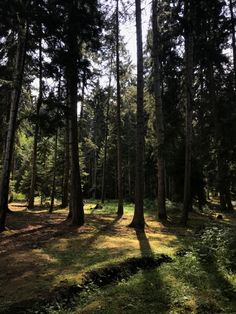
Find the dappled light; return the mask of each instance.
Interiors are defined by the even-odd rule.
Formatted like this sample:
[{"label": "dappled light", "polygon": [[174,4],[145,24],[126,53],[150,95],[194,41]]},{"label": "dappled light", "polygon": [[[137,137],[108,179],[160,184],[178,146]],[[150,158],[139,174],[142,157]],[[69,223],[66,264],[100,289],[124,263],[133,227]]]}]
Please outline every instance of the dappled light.
[{"label": "dappled light", "polygon": [[[105,310],[111,307],[111,314],[115,312],[115,305],[123,311],[127,309],[120,300],[124,298],[128,303],[130,291],[135,290],[147,289],[151,294],[158,293],[159,298],[155,304],[164,313],[168,313],[172,307],[179,308],[179,314],[185,308],[197,313],[199,306],[212,307],[216,310],[222,307],[221,298],[233,299],[236,277],[228,277],[224,269],[220,266],[216,256],[202,245],[202,241],[199,237],[202,224],[208,223],[209,230],[224,230],[225,221],[220,221],[209,216],[200,217],[194,213],[190,216],[189,227],[186,229],[170,222],[164,224],[156,221],[155,216],[148,212],[145,217],[146,223],[145,230],[127,228],[127,223],[131,218],[131,212],[118,219],[114,212],[115,208],[112,203],[95,214],[91,214],[89,209],[85,210],[87,222],[86,226],[72,229],[67,225],[61,225],[67,215],[66,210],[60,210],[53,212],[54,220],[48,216],[48,223],[40,224],[44,210],[35,213],[31,212],[31,224],[25,219],[29,213],[21,207],[17,207],[18,218],[18,225],[14,224],[15,216],[9,216],[10,224],[15,229],[3,233],[1,241],[7,245],[7,251],[5,246],[1,250],[1,262],[6,272],[1,274],[0,279],[6,289],[1,294],[1,299],[4,305],[23,302],[23,306],[39,297],[44,299],[52,289],[82,283],[86,272],[97,270],[114,265],[118,265],[129,258],[150,256],[154,258],[160,254],[165,254],[175,259],[171,264],[164,265],[156,270],[138,272],[134,277],[120,283],[116,287],[104,289],[98,300],[96,289],[88,299],[82,307],[82,313],[92,313],[94,306],[98,306]],[[138,306],[143,309],[141,302],[149,302],[146,295],[139,303],[129,300],[130,304],[127,308],[137,311]],[[236,217],[228,215],[227,226],[233,227]],[[111,306],[110,303],[113,293],[119,293],[118,300]],[[198,305],[200,296],[204,300],[204,305]],[[206,232],[206,241],[211,241]],[[218,293],[218,302],[213,300]],[[15,203],[9,208],[17,208]],[[88,208],[92,207],[92,203],[85,206]]]},{"label": "dappled light", "polygon": [[69,0],[10,0],[0,0],[0,269],[0,314],[236,314],[236,17],[236,0]]}]

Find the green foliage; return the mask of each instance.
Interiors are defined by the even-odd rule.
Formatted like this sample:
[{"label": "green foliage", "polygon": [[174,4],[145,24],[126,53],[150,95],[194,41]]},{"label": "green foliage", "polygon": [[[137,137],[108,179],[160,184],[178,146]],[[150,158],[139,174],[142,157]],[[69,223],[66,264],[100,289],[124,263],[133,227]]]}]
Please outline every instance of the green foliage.
[{"label": "green foliage", "polygon": [[203,234],[201,235],[199,243],[197,242],[196,250],[201,260],[207,264],[209,263],[213,264],[224,274],[230,275],[236,273],[236,239],[234,229],[235,228],[229,227],[216,226],[210,227],[206,227]]}]

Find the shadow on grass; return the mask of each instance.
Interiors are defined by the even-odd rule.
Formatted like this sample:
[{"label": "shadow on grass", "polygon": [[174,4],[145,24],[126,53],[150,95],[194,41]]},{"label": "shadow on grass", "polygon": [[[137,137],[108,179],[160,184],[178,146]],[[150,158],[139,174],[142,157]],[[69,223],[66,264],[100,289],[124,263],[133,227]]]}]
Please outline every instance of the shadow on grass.
[{"label": "shadow on grass", "polygon": [[[67,246],[62,250],[58,250],[53,247],[44,247],[43,250],[44,252],[57,260],[59,268],[59,273],[61,268],[68,267],[68,262],[70,265],[69,269],[70,273],[76,273],[81,270],[86,266],[88,267],[93,264],[101,262],[105,260],[109,260],[109,256],[111,257],[115,255],[119,256],[119,252],[117,250],[109,248],[102,248],[104,249],[94,247],[95,242],[98,241],[101,236],[107,236],[112,229],[112,228],[122,217],[115,217],[111,222],[105,219],[94,217],[90,217],[89,225],[94,227],[99,221],[99,225],[101,226],[98,231],[93,232],[89,237],[87,234],[85,239],[76,234],[76,238],[67,239]],[[122,252],[122,249],[119,251]],[[123,253],[125,253],[126,249]]]},{"label": "shadow on grass", "polygon": [[211,286],[212,290],[216,290],[220,293],[222,297],[228,299],[228,301],[233,302],[235,310],[236,308],[236,290],[230,282],[226,278],[223,274],[219,264],[218,263],[215,255],[209,250],[208,251],[208,255],[203,258],[201,254],[198,254],[197,256],[203,270],[208,274],[208,278],[210,286]]},{"label": "shadow on grass", "polygon": [[[148,307],[151,313],[156,313],[160,310],[160,313],[169,313],[171,301],[170,296],[166,293],[165,284],[160,276],[160,273],[157,268],[155,271],[152,271],[152,275],[146,271],[143,271],[144,282],[142,283],[147,290],[148,286],[150,290],[148,297],[144,292],[144,298],[143,302],[146,303],[147,309]],[[150,243],[144,230],[135,229],[135,232],[139,243],[141,255],[143,257],[149,256],[154,257],[155,254],[152,250]],[[150,308],[150,303],[154,305],[153,309]],[[153,299],[154,296],[154,301]]]},{"label": "shadow on grass", "polygon": [[[96,248],[96,241],[99,241],[102,236],[109,238],[112,232],[117,231],[113,229],[120,217],[108,215],[88,215],[87,226],[97,227],[88,233],[86,231],[79,233],[77,228],[72,229],[62,229],[63,222],[59,224],[55,224],[59,235],[63,235],[62,239],[67,241],[65,248],[57,250],[57,246],[48,246],[40,248],[46,256],[55,260],[55,263],[47,264],[47,270],[38,274],[39,279],[44,280],[46,275],[49,284],[55,284],[56,277],[63,273],[67,276],[71,274],[78,274],[83,272],[85,267],[96,267],[101,265],[104,261],[108,264],[112,260],[118,259],[127,256],[129,249],[125,248],[123,249],[104,247]],[[156,307],[156,311],[162,313],[169,313],[170,307],[172,300],[166,289],[165,278],[161,278],[159,270],[151,271],[142,271],[143,280],[137,283],[137,289],[143,290],[148,289],[148,296],[144,292],[142,301],[148,307],[152,300],[157,298],[160,300],[154,303]],[[212,290],[219,289],[221,290],[222,297],[228,297],[232,302],[232,285],[223,276],[218,267],[216,260],[213,259],[209,265],[201,261],[201,267],[207,275],[207,279]],[[155,256],[153,251],[146,233],[136,229],[136,235],[140,248],[141,256]],[[175,247],[177,242],[186,245],[185,240],[180,236],[171,223],[166,224],[170,234],[174,235],[178,238],[172,243]],[[58,239],[53,238],[55,245],[58,243]],[[68,235],[64,232],[70,230],[71,233]],[[40,256],[38,256],[39,262],[43,262]],[[144,313],[142,307],[138,313]],[[182,277],[185,281],[185,274],[183,273]],[[156,313],[154,307],[152,312],[148,313]],[[122,289],[118,287],[117,290],[121,292]],[[27,269],[30,269],[30,265],[27,264]],[[14,274],[16,279],[18,274]],[[131,294],[134,295],[131,289]],[[111,241],[115,240],[111,238]],[[127,313],[130,313],[127,309]]]}]

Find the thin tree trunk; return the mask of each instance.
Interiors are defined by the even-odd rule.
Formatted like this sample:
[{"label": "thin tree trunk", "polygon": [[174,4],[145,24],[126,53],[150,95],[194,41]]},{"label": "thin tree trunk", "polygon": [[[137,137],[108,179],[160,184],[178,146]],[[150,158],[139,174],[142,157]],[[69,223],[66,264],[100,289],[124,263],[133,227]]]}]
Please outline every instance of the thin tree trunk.
[{"label": "thin tree trunk", "polygon": [[102,186],[101,199],[101,203],[104,203],[105,197],[105,193],[106,171],[107,157],[108,139],[108,134],[109,130],[108,126],[109,120],[110,104],[111,92],[111,85],[112,69],[113,57],[113,53],[111,53],[110,70],[109,80],[108,87],[108,92],[106,116],[105,136],[104,151],[104,158],[102,174]]},{"label": "thin tree trunk", "polygon": [[234,67],[235,81],[235,90],[236,88],[236,42],[235,27],[235,23],[234,8],[234,4],[232,0],[230,0],[229,4],[230,10],[231,23],[232,33],[232,42],[233,58]]},{"label": "thin tree trunk", "polygon": [[120,55],[119,48],[120,50],[119,39],[119,0],[117,0],[116,13],[116,67],[117,89],[117,110],[116,114],[117,114],[116,118],[117,128],[117,173],[118,179],[117,183],[118,183],[117,187],[118,193],[118,204],[117,215],[122,217],[123,213],[123,202],[122,173],[122,166],[121,145],[121,118],[120,114],[121,106],[121,100],[120,79]]},{"label": "thin tree trunk", "polygon": [[185,163],[184,186],[184,199],[183,204],[182,222],[185,226],[187,223],[189,211],[191,210],[191,177],[191,170],[192,148],[192,126],[193,104],[193,40],[192,17],[191,10],[192,12],[191,4],[191,0],[185,0],[185,17],[186,21],[185,36],[185,64],[186,68],[185,73],[186,99],[186,121],[185,158]]},{"label": "thin tree trunk", "polygon": [[82,87],[81,104],[79,120],[79,124],[78,133],[79,143],[83,142],[82,141],[82,137],[83,139],[82,135],[83,125],[84,107],[84,102],[85,88],[86,78],[85,73],[84,71],[83,78]]},{"label": "thin tree trunk", "polygon": [[36,108],[36,119],[34,137],[33,151],[32,158],[31,180],[31,181],[29,197],[28,206],[29,210],[34,208],[34,201],[35,189],[37,173],[37,151],[38,143],[39,123],[39,116],[40,110],[42,103],[42,87],[43,83],[42,58],[42,37],[40,38],[39,47],[39,94],[37,103]]},{"label": "thin tree trunk", "polygon": [[62,202],[61,207],[64,208],[68,206],[68,195],[69,177],[69,162],[70,158],[69,153],[69,122],[67,116],[66,119],[65,131],[64,148],[64,168],[63,181],[62,198]]},{"label": "thin tree trunk", "polygon": [[77,85],[78,81],[77,66],[77,57],[78,49],[77,36],[74,25],[76,25],[76,5],[74,1],[70,5],[69,10],[69,14],[68,21],[69,25],[68,34],[68,50],[67,69],[68,97],[70,113],[70,145],[71,167],[71,178],[70,182],[71,186],[71,191],[70,208],[72,215],[72,225],[80,226],[84,224],[84,216],[83,203],[81,183],[80,170],[78,147],[78,132],[77,109]]},{"label": "thin tree trunk", "polygon": [[128,186],[129,200],[132,200],[132,185],[131,181],[132,183],[131,178],[131,158],[130,153],[130,149],[128,146]]},{"label": "thin tree trunk", "polygon": [[128,190],[129,200],[133,202],[134,202],[134,195],[132,187],[132,169],[131,152],[132,143],[131,136],[131,113],[129,109],[128,114],[128,124],[129,128],[127,133],[128,133],[127,143],[128,145],[128,153],[127,151],[128,157],[127,155],[128,161]]},{"label": "thin tree trunk", "polygon": [[24,72],[25,54],[26,50],[27,26],[26,22],[22,20],[18,17],[19,21],[17,46],[15,64],[13,78],[13,89],[11,93],[10,116],[8,124],[7,138],[6,143],[6,148],[4,156],[3,168],[2,173],[0,184],[0,231],[5,230],[5,223],[8,204],[9,183],[11,167],[12,158],[16,127],[16,123],[21,92]]},{"label": "thin tree trunk", "polygon": [[141,5],[141,0],[135,0],[136,10],[136,21],[137,55],[137,113],[136,136],[136,166],[135,189],[135,205],[134,216],[132,221],[129,227],[144,229],[145,224],[143,204],[144,188],[144,132],[144,95],[143,88],[144,90],[143,69],[143,59],[142,36],[142,28]]},{"label": "thin tree trunk", "polygon": [[216,89],[214,75],[214,68],[212,62],[209,65],[208,73],[209,81],[209,86],[210,100],[213,106],[214,127],[215,129],[215,144],[217,160],[217,182],[219,194],[221,210],[224,211],[228,210],[232,210],[233,208],[231,201],[230,188],[230,184],[228,176],[229,171],[229,167],[225,158],[225,153],[223,149],[222,136],[221,131],[221,127],[219,119],[218,106],[218,102],[216,93]]},{"label": "thin tree trunk", "polygon": [[55,196],[56,180],[56,169],[57,157],[58,135],[58,131],[56,131],[55,139],[54,154],[54,160],[53,177],[52,189],[51,198],[51,202],[50,206],[49,213],[52,213],[53,211]]},{"label": "thin tree trunk", "polygon": [[157,144],[158,154],[157,158],[158,172],[158,194],[157,198],[158,210],[158,215],[159,219],[165,220],[167,219],[165,197],[165,167],[164,150],[165,140],[164,127],[163,108],[161,88],[161,78],[160,55],[160,32],[158,23],[157,10],[157,0],[153,0],[152,9],[152,33],[153,37],[152,54],[154,69],[153,68],[154,84],[155,105],[156,121],[156,128]]},{"label": "thin tree trunk", "polygon": [[[97,189],[97,149],[98,148],[94,149],[94,161],[93,176],[93,199],[96,199]],[[96,144],[96,139],[95,142]]]}]

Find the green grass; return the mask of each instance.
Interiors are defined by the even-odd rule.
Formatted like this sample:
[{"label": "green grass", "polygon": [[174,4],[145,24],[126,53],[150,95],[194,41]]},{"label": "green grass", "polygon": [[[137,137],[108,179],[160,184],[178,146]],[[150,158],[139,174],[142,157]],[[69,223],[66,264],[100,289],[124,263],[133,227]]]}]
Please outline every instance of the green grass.
[{"label": "green grass", "polygon": [[[145,201],[147,227],[143,235],[127,227],[132,218],[134,204],[125,203],[125,216],[118,221],[114,220],[118,202],[113,201],[105,202],[103,209],[93,209],[98,202],[94,200],[85,202],[86,225],[78,230],[67,229],[59,237],[51,239],[51,236],[37,248],[23,250],[14,252],[2,261],[2,265],[6,271],[0,275],[8,299],[8,303],[44,295],[49,291],[63,284],[68,285],[81,282],[84,272],[119,263],[131,257],[154,255],[162,253],[167,254],[173,258],[174,262],[150,271],[141,271],[128,279],[100,289],[92,289],[83,293],[81,297],[75,301],[72,309],[51,308],[47,310],[50,314],[59,313],[95,313],[107,314],[126,313],[134,314],[139,313],[182,314],[186,313],[205,314],[215,314],[219,313],[236,314],[236,250],[235,219],[230,216],[222,221],[213,220],[205,216],[191,214],[188,228],[184,228],[176,224],[175,220],[179,218],[180,209],[178,204],[168,203],[168,212],[172,220],[164,225],[156,220],[155,204]],[[187,249],[188,253],[182,257],[174,256],[179,249]],[[14,285],[10,283],[5,273],[15,274]],[[54,212],[66,216],[68,209],[61,209]],[[202,234],[195,233],[203,225],[208,226]],[[37,218],[40,211],[25,213]]]},{"label": "green grass", "polygon": [[[219,228],[214,227],[210,227],[202,237],[192,245],[192,251],[190,251],[183,257],[176,257],[173,263],[163,265],[155,270],[147,271],[141,271],[127,280],[123,280],[115,285],[111,285],[103,289],[97,289],[83,293],[75,302],[73,310],[59,310],[55,313],[74,313],[115,314],[119,313],[129,314],[142,313],[181,314],[185,313],[208,314],[215,314],[219,313],[236,314],[236,275],[233,269],[235,266],[235,258],[234,253],[230,252],[231,245],[235,243],[235,237],[233,229],[229,229],[221,232],[221,236],[219,236]],[[206,248],[206,244],[210,245]]]}]

